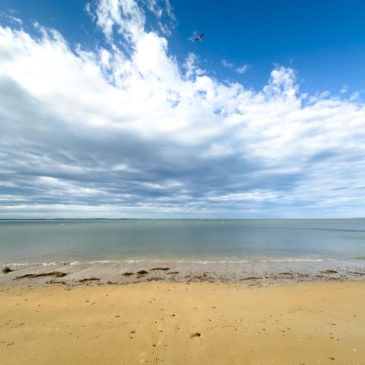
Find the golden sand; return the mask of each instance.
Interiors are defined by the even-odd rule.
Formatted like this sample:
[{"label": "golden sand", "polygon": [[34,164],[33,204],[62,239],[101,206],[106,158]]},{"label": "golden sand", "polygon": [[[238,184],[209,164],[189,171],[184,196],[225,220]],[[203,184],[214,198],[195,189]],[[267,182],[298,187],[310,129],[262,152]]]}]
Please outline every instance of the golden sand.
[{"label": "golden sand", "polygon": [[196,283],[187,284],[151,282],[124,286],[81,286],[68,290],[62,287],[30,288],[26,287],[2,288],[0,292],[0,352],[1,364],[201,364],[275,364],[286,365],[335,364],[348,365],[365,364],[365,282],[320,282],[272,285],[263,287],[226,284]]}]

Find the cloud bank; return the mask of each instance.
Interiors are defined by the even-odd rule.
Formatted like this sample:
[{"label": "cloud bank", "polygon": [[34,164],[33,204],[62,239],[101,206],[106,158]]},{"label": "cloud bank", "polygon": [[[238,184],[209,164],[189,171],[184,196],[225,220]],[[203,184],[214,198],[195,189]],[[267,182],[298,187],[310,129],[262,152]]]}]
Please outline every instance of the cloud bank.
[{"label": "cloud bank", "polygon": [[239,83],[222,82],[200,67],[196,55],[190,53],[182,63],[169,53],[166,30],[146,31],[146,11],[152,13],[159,20],[163,11],[174,20],[170,3],[151,0],[139,4],[133,0],[100,0],[94,8],[87,6],[96,26],[105,36],[105,43],[92,50],[79,46],[73,50],[59,32],[36,25],[39,34],[31,34],[20,28],[0,27],[0,218],[15,217],[198,217],[207,218],[220,217],[239,218],[262,217],[343,217],[364,216],[365,176],[365,106],[351,99],[332,97],[328,94],[308,95],[301,93],[294,69],[277,66],[273,70],[263,90],[252,90]]}]

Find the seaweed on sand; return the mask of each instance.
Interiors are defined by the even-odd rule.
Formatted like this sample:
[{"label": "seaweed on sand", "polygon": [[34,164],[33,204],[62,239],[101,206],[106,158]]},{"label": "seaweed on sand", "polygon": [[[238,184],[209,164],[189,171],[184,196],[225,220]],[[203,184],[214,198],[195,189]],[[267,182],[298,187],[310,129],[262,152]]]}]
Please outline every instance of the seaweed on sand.
[{"label": "seaweed on sand", "polygon": [[140,278],[148,274],[148,271],[144,270],[139,270],[138,272],[137,270],[136,277],[136,278]]},{"label": "seaweed on sand", "polygon": [[35,274],[27,274],[19,276],[18,276],[14,279],[17,279],[30,278],[30,279],[39,277],[50,276],[59,277],[63,277],[67,274],[62,272],[56,271],[52,271],[54,272],[47,272]]},{"label": "seaweed on sand", "polygon": [[94,281],[99,281],[100,279],[101,278],[91,277],[90,278],[86,278],[82,279],[79,280],[80,283]]}]

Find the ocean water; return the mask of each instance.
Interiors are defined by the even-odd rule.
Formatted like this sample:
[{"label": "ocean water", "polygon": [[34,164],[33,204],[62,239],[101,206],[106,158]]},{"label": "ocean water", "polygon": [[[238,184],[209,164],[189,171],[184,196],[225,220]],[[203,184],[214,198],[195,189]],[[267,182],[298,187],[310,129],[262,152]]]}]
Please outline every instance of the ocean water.
[{"label": "ocean water", "polygon": [[317,219],[313,220],[47,220],[0,220],[0,264],[21,263],[44,263],[140,260],[229,260],[233,261],[248,260],[315,260],[332,259],[337,260],[360,259],[365,257],[365,219]]}]

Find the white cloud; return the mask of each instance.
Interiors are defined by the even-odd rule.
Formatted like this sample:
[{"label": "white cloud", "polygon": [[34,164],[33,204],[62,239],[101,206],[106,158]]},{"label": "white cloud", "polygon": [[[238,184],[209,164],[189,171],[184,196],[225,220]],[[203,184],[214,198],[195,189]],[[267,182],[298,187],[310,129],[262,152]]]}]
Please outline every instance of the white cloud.
[{"label": "white cloud", "polygon": [[239,66],[241,67],[236,68],[236,72],[240,74],[244,74],[247,70],[248,69],[248,65],[244,64],[246,65]]},{"label": "white cloud", "polygon": [[[7,14],[9,13],[0,12],[0,18],[4,18],[5,19],[11,23],[19,26],[23,24],[22,20],[19,18],[13,15]],[[16,13],[14,14],[18,13],[12,10],[7,11],[10,13]]]},{"label": "white cloud", "polygon": [[359,99],[360,95],[360,93],[361,92],[357,91],[353,93],[352,92],[350,99],[350,101],[357,101],[355,100]]},{"label": "white cloud", "polygon": [[19,24],[20,25],[22,25],[23,21],[22,23],[22,20],[14,16],[10,16],[9,14],[8,18],[12,21]]},{"label": "white cloud", "polygon": [[160,18],[163,12],[162,8],[159,7],[157,1],[155,0],[147,0],[147,5],[149,10],[155,14],[158,18]]},{"label": "white cloud", "polygon": [[142,37],[144,32],[145,16],[143,11],[134,0],[100,0],[96,9],[97,19],[97,24],[110,42],[112,39],[113,27],[117,28],[118,33],[124,36],[128,40],[134,42],[138,41],[138,39]]},{"label": "white cloud", "polygon": [[239,67],[235,67],[235,65],[234,64],[229,62],[224,59],[222,61],[222,65],[227,68],[232,69],[234,69],[237,73],[242,74],[243,74],[247,71],[248,67],[248,65],[243,65]]},{"label": "white cloud", "polygon": [[173,12],[173,9],[171,5],[170,0],[165,0],[165,5],[166,11],[168,15],[172,20],[176,21],[176,18]]},{"label": "white cloud", "polygon": [[234,65],[233,64],[228,62],[224,59],[222,60],[222,64],[224,67],[232,69]]},{"label": "white cloud", "polygon": [[348,91],[348,86],[347,85],[343,85],[340,91],[341,93],[341,94],[349,92]]},{"label": "white cloud", "polygon": [[[364,213],[363,204],[365,173],[362,167],[365,157],[365,106],[355,100],[355,93],[348,99],[333,98],[327,93],[313,96],[301,95],[293,69],[276,66],[263,90],[254,91],[239,83],[225,84],[214,78],[198,66],[199,61],[193,53],[188,54],[182,67],[169,53],[167,40],[155,32],[145,32],[146,15],[134,0],[101,0],[96,7],[96,24],[103,31],[110,45],[109,49],[86,50],[81,47],[73,51],[59,32],[39,27],[41,37],[34,37],[22,30],[0,27],[0,122],[3,135],[0,139],[0,172],[6,184],[0,190],[3,203],[0,212],[4,217],[11,210],[15,216],[23,210],[38,212],[72,206],[84,215],[83,207],[95,207],[95,214],[104,214],[109,208],[115,216],[133,211],[134,216],[166,212],[197,214],[204,211],[214,216],[253,212],[267,215],[267,203],[276,214],[281,208],[288,214],[349,214]],[[120,47],[115,34],[121,34],[130,48]],[[15,207],[14,200],[30,202]],[[235,67],[223,59],[224,67]],[[10,195],[14,202],[6,203]]]}]

